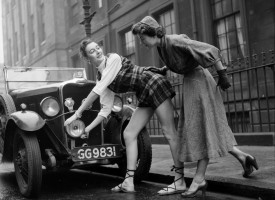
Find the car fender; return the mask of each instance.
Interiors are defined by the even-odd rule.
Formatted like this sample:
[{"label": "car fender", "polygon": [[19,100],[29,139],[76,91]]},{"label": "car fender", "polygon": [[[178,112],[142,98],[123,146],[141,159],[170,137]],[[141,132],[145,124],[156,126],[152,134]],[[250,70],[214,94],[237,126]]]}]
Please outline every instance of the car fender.
[{"label": "car fender", "polygon": [[9,117],[6,128],[10,127],[7,125],[9,124],[11,120],[21,129],[25,131],[36,131],[42,128],[45,124],[45,120],[42,119],[40,115],[33,111],[31,111],[27,110],[29,111],[20,111],[12,113]]}]

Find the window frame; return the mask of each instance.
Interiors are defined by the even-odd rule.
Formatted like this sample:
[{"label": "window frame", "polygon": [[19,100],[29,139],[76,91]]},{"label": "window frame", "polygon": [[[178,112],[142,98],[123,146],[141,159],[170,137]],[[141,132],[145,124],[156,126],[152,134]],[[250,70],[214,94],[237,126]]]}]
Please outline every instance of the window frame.
[{"label": "window frame", "polygon": [[[169,32],[167,33],[166,31],[166,34],[176,34],[177,28],[176,15],[176,11],[172,5],[169,5],[160,10],[152,15],[157,21],[160,24],[166,29],[167,26],[163,25],[161,22],[161,16],[169,12],[173,12],[174,18],[174,22],[172,19],[173,18],[171,14],[170,15],[171,18],[170,17],[172,24],[171,22],[172,29],[171,27],[172,32],[171,33]],[[169,80],[172,84],[176,84],[182,81],[181,76],[182,75],[173,72],[169,70],[168,69],[167,75],[166,75]],[[155,66],[164,66],[165,64],[158,55],[157,57],[157,62],[156,60],[157,65]],[[155,52],[156,55],[159,53]],[[176,32],[173,32],[174,31]]]},{"label": "window frame", "polygon": [[[213,37],[215,45],[221,50],[221,52],[225,51],[227,53],[223,54],[223,61],[225,65],[230,65],[230,63],[238,58],[244,58],[250,55],[248,51],[249,49],[247,39],[248,38],[246,26],[245,10],[243,5],[243,1],[235,1],[235,3],[238,3],[237,9],[234,10],[233,5],[234,0],[230,0],[232,6],[231,7],[231,12],[229,13],[223,14],[223,10],[221,5],[221,15],[217,17],[215,15],[215,3],[221,3],[221,4],[226,1],[224,0],[209,0],[211,10],[212,14],[213,32]],[[229,17],[233,17],[234,29],[230,31],[226,30],[226,22],[225,20],[231,18]],[[227,42],[230,40],[228,35],[234,33],[234,37],[236,42],[236,45],[232,47],[230,43]],[[225,40],[226,46],[227,47],[223,48],[220,46],[219,37],[223,35],[225,35]],[[218,25],[219,21],[224,26],[225,32],[221,34],[218,33]],[[240,25],[240,27],[237,27],[237,17],[235,17],[239,15]],[[236,52],[236,56],[231,56],[229,55],[235,52]],[[240,37],[242,37],[242,43],[239,42]],[[242,34],[238,36],[238,31]]]},{"label": "window frame", "polygon": [[[136,64],[137,58],[136,47],[137,49],[136,42],[136,37],[132,34],[131,29],[131,27],[129,27],[120,32],[121,45],[121,49],[122,55],[123,56],[130,60],[134,63]],[[127,44],[126,34],[131,37],[130,43],[133,44],[133,46],[129,48],[132,48],[132,51],[130,52],[131,53],[127,52],[127,46],[125,45],[129,44],[129,41]],[[134,58],[134,60],[130,59],[133,58]]]}]

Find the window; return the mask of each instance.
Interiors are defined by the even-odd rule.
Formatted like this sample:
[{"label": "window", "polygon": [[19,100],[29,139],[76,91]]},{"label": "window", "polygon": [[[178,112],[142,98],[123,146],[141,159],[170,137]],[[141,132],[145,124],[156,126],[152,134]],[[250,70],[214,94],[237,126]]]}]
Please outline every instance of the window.
[{"label": "window", "polygon": [[102,6],[102,0],[98,0],[98,8],[101,8]]},{"label": "window", "polygon": [[41,16],[41,40],[44,41],[45,41],[46,37],[45,30],[45,8],[44,3],[42,3],[40,4]]},{"label": "window", "polygon": [[135,38],[133,34],[132,35],[131,31],[128,31],[123,34],[122,46],[123,48],[123,56],[124,56],[130,60],[131,60],[134,64],[136,59],[135,56],[136,56],[135,53]]},{"label": "window", "polygon": [[217,40],[217,44],[221,51],[227,65],[231,60],[238,58],[243,58],[245,55],[245,47],[243,35],[243,29],[240,14],[240,8],[238,0],[211,0],[214,21],[215,33],[215,37]]},{"label": "window", "polygon": [[[159,23],[160,24],[165,28],[166,34],[175,34],[176,30],[175,18],[175,14],[173,9],[170,9],[160,14],[156,18]],[[169,78],[172,83],[176,82],[180,75],[173,72],[169,70],[167,73],[167,77]],[[165,65],[160,59],[160,65],[158,66],[163,66]]]},{"label": "window", "polygon": [[176,32],[175,19],[174,10],[171,10],[167,11],[163,13],[159,16],[159,23],[165,28],[166,32],[166,34],[172,34]]}]

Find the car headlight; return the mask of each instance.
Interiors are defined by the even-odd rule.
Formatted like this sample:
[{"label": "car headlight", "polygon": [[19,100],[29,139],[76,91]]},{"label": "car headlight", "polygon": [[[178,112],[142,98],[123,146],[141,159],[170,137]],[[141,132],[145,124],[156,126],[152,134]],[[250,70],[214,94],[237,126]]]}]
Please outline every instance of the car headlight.
[{"label": "car headlight", "polygon": [[115,94],[114,101],[112,109],[113,112],[120,112],[122,109],[123,105],[122,98],[116,95]]},{"label": "car headlight", "polygon": [[72,137],[76,138],[81,136],[84,133],[85,129],[85,123],[84,125],[83,121],[79,120],[74,120],[74,121],[70,123],[70,124],[66,126],[66,130],[68,134]]},{"label": "car headlight", "polygon": [[51,97],[47,97],[43,99],[40,104],[42,110],[44,114],[48,116],[48,117],[52,117],[56,116],[59,112],[60,110],[60,106],[58,102],[55,98]]}]

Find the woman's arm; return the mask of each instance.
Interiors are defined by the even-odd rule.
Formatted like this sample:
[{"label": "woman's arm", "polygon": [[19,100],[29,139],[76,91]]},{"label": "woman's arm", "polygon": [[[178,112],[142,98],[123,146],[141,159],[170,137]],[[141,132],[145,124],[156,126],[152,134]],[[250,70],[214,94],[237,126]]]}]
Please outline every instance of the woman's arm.
[{"label": "woman's arm", "polygon": [[95,93],[96,92],[91,91],[89,95],[88,95],[86,99],[83,103],[76,111],[74,115],[73,115],[64,122],[64,126],[66,126],[75,120],[79,118],[81,118],[82,112],[90,105],[100,96]]},{"label": "woman's arm", "polygon": [[114,94],[111,90],[107,88],[102,94],[100,97],[100,102],[102,106],[102,107],[98,115],[92,122],[92,123],[85,128],[85,134],[82,135],[81,138],[86,138],[89,136],[89,132],[98,125],[105,119],[106,119],[111,112],[112,106],[113,106],[114,98]]},{"label": "woman's arm", "polygon": [[[82,112],[98,98],[98,96],[103,96],[106,91],[108,86],[114,79],[121,68],[122,67],[121,60],[120,56],[116,54],[112,54],[108,59],[106,65],[106,66],[102,73],[102,77],[100,81],[98,81],[96,85],[90,93],[84,102],[78,109],[73,116],[72,116],[65,121],[64,126],[66,126],[76,119],[81,117]],[[110,93],[106,95],[110,95]]]},{"label": "woman's arm", "polygon": [[215,67],[216,71],[222,70],[226,69],[222,64],[221,60],[220,62],[219,60],[217,63],[216,61]]},{"label": "woman's arm", "polygon": [[77,115],[81,116],[82,112],[92,104],[99,96],[98,94],[97,94],[93,91],[90,92],[90,93],[82,104],[78,109],[77,112],[76,110]]},{"label": "woman's arm", "polygon": [[212,66],[214,66],[219,76],[218,84],[217,85],[221,87],[222,91],[228,89],[231,85],[228,78],[226,73],[226,69],[223,65],[221,61],[222,58],[220,50],[214,46],[207,43],[202,42],[190,39],[185,37],[185,35],[181,35],[179,36],[175,36],[175,40],[174,45],[175,45],[189,52],[193,57],[202,67],[206,68]]},{"label": "woman's arm", "polygon": [[100,115],[98,115],[93,121],[92,123],[85,128],[85,134],[81,135],[82,140],[84,138],[88,138],[89,136],[89,132],[102,122],[102,121],[106,118]]}]

